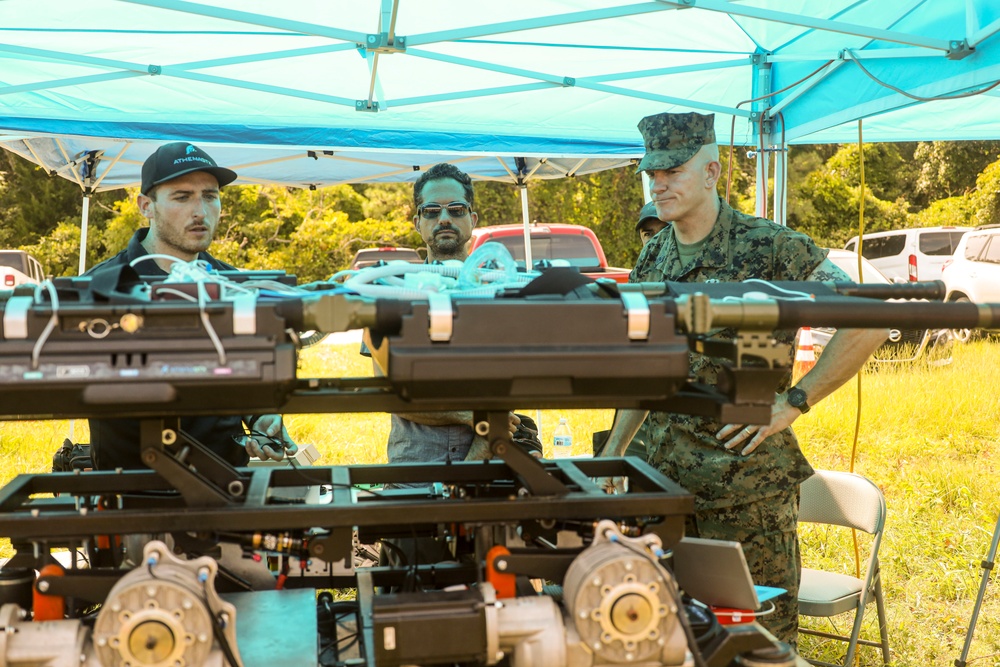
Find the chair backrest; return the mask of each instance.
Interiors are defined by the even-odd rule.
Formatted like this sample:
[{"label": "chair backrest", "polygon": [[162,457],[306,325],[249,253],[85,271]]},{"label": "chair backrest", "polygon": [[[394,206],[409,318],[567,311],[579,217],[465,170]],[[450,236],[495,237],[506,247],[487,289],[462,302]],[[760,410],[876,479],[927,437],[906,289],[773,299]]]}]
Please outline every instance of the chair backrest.
[{"label": "chair backrest", "polygon": [[865,531],[870,534],[881,533],[884,525],[886,510],[884,497],[878,487],[870,480],[858,474],[836,471],[818,470],[801,484],[799,521],[832,524]]}]

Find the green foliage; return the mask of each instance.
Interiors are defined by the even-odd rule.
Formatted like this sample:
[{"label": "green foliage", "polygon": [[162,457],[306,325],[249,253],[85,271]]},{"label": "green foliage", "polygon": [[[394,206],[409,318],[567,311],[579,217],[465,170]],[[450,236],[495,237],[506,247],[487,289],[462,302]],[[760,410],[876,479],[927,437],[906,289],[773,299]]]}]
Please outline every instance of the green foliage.
[{"label": "green foliage", "polygon": [[291,236],[290,243],[267,258],[272,268],[280,267],[299,276],[300,281],[312,281],[328,278],[335,272],[347,267],[357,251],[363,248],[375,246],[396,246],[421,247],[421,240],[411,223],[395,221],[383,222],[369,219],[361,222],[350,222],[343,213],[335,212],[329,219],[305,221]]},{"label": "green foliage", "polygon": [[354,186],[363,199],[362,208],[363,218],[390,221],[408,221],[412,219],[414,212],[412,200],[413,188],[411,184],[398,183],[400,184],[375,184]]},{"label": "green foliage", "polygon": [[[41,264],[48,275],[56,277],[76,275],[79,267],[79,253],[81,233],[79,223],[65,221],[57,224],[56,228],[49,234],[39,239],[36,244],[20,246],[20,248],[35,257]],[[93,253],[88,253],[88,267],[92,264]]]},{"label": "green foliage", "polygon": [[[864,163],[865,185],[875,198],[885,201],[895,201],[901,198],[910,199],[913,193],[913,184],[916,179],[916,170],[909,156],[913,151],[903,151],[908,145],[885,143],[870,143],[864,145]],[[840,147],[835,154],[826,161],[825,172],[838,177],[851,186],[860,186],[860,162],[857,144],[845,144]]]},{"label": "green foliage", "polygon": [[[808,234],[820,245],[832,247],[842,247],[851,236],[856,235],[859,222],[861,184],[853,184],[835,169],[826,166],[822,169],[811,172],[799,189],[799,196],[809,202],[808,209],[789,207],[789,226]],[[908,222],[905,204],[901,202],[890,202],[879,199],[866,188],[865,197],[865,232],[871,232],[906,227]]]},{"label": "green foliage", "polygon": [[[13,247],[34,244],[43,236],[55,230],[61,222],[80,222],[83,193],[79,186],[63,178],[48,174],[38,166],[8,151],[0,151],[0,247]],[[112,193],[100,193],[93,196],[90,209],[90,222],[97,226],[110,214],[109,203],[115,200]]]},{"label": "green foliage", "polygon": [[948,226],[965,226],[977,224],[975,220],[975,211],[971,198],[967,194],[934,201],[925,209],[911,216],[911,225],[919,227]]},{"label": "green foliage", "polygon": [[920,197],[913,202],[921,204],[940,199],[968,193],[974,189],[978,175],[992,162],[996,161],[1000,155],[1000,141],[961,141],[959,142],[922,142],[918,145],[914,154],[914,161],[918,166],[919,172],[915,187]]},{"label": "green foliage", "polygon": [[996,161],[987,166],[977,179],[976,184],[976,190],[968,196],[973,210],[976,224],[983,225],[1000,223],[1000,161]]}]

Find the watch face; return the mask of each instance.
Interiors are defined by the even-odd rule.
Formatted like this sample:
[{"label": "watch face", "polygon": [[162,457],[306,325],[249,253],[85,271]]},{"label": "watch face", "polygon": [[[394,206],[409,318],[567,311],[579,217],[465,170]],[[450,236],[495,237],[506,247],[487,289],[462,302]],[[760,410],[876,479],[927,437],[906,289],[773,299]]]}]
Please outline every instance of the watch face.
[{"label": "watch face", "polygon": [[801,409],[808,409],[807,404],[807,396],[804,391],[798,388],[790,388],[787,393],[787,402],[792,406]]}]

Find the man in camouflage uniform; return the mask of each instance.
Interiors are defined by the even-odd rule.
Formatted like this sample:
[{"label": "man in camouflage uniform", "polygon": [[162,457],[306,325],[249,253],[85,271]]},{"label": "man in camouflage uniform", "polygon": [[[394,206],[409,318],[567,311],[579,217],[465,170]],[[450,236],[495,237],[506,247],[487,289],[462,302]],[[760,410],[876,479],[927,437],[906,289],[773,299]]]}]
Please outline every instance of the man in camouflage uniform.
[{"label": "man in camouflage uniform", "polygon": [[650,201],[644,205],[640,212],[640,216],[635,228],[638,234],[643,247],[649,243],[662,229],[669,225],[669,222],[660,220],[657,214],[654,202]]},{"label": "man in camouflage uniform", "polygon": [[[755,583],[788,589],[776,602],[776,612],[760,619],[781,641],[797,644],[797,597],[800,569],[797,535],[798,485],[813,472],[789,426],[799,416],[854,375],[886,336],[885,330],[840,330],[834,335],[814,369],[790,390],[785,382],[775,400],[769,425],[722,424],[710,418],[659,412],[649,413],[650,443],[648,461],[695,495],[695,515],[688,525],[688,535],[741,541]],[[642,251],[629,281],[676,281],[689,282],[763,280],[850,280],[808,236],[766,220],[737,212],[718,196],[717,185],[721,171],[715,139],[713,115],[664,113],[644,118],[639,124],[647,151],[639,167],[650,176],[650,191],[660,219],[672,221],[671,228],[653,238]],[[619,456],[647,413],[643,411],[625,411],[614,427],[602,455]],[[691,371],[698,382],[716,385],[722,365],[708,356],[691,353]],[[719,338],[733,338],[733,329],[716,332]],[[776,334],[790,342],[793,331]]]}]

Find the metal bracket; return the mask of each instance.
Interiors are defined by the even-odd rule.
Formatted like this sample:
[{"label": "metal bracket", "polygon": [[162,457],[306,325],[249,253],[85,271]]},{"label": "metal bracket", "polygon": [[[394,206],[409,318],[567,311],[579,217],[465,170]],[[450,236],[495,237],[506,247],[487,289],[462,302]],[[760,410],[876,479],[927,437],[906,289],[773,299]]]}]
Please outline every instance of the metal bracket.
[{"label": "metal bracket", "polygon": [[623,304],[627,321],[627,335],[630,340],[645,340],[649,338],[650,324],[650,313],[649,302],[643,294],[638,292],[622,292],[620,296]]},{"label": "metal bracket", "polygon": [[376,113],[380,111],[379,104],[377,101],[372,101],[369,105],[369,101],[366,99],[362,99],[360,100],[356,100],[356,111],[363,112],[376,112]]},{"label": "metal bracket", "polygon": [[8,340],[21,339],[27,339],[29,334],[28,327],[28,314],[34,302],[33,297],[15,296],[7,300],[4,310],[1,331],[3,338]]},{"label": "metal bracket", "polygon": [[446,342],[450,340],[453,332],[453,323],[454,313],[450,297],[444,294],[432,293],[428,297],[429,338],[433,341],[441,341]]},{"label": "metal bracket", "polygon": [[406,36],[395,35],[391,42],[387,32],[381,33],[369,34],[364,45],[358,45],[368,51],[382,54],[393,53],[405,53],[406,49]]},{"label": "metal bracket", "polygon": [[250,292],[235,296],[232,301],[233,307],[233,333],[236,335],[252,335],[256,334],[257,328],[257,310],[256,306],[257,302],[257,296],[255,292]]},{"label": "metal bracket", "polygon": [[970,46],[967,39],[963,39],[961,40],[951,40],[949,43],[949,49],[946,53],[946,58],[950,60],[961,60],[973,54],[976,48]]},{"label": "metal bracket", "polygon": [[763,360],[770,369],[788,367],[788,346],[776,344],[771,332],[739,332],[736,343],[736,362],[738,367],[743,367],[743,357],[751,357]]},{"label": "metal bracket", "polygon": [[766,112],[758,111],[751,111],[748,120],[756,126],[763,125],[763,130],[765,134],[772,134],[774,129],[774,120],[769,117]]}]

